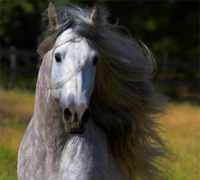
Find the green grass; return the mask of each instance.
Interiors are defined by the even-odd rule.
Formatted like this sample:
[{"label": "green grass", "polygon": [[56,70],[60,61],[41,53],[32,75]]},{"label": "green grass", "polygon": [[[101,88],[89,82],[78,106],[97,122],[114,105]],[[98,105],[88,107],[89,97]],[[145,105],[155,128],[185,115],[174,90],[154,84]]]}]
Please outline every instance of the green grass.
[{"label": "green grass", "polygon": [[17,168],[16,170],[17,162],[17,158],[16,160],[17,154],[17,150],[12,148],[13,147],[2,147],[1,145],[0,158],[1,156],[0,161],[0,167],[1,173],[0,177],[1,177],[0,179],[3,180],[12,180],[17,179]]},{"label": "green grass", "polygon": [[[15,84],[16,86],[21,88],[34,90],[35,88],[35,86],[37,78],[36,76],[29,76],[17,74],[16,76],[16,80]],[[4,72],[0,72],[0,81],[2,86],[5,87],[10,88],[12,87],[12,83],[11,76],[10,74]]]},{"label": "green grass", "polygon": [[[174,155],[171,157],[171,161],[167,162],[167,168],[171,169],[170,178],[167,172],[166,177],[171,180],[199,180],[200,160],[200,110],[199,106],[193,105],[187,102],[188,103],[170,103],[171,109],[169,114],[164,117],[159,121],[164,127],[167,133],[168,134],[161,134],[162,137],[167,141],[167,145],[171,150]],[[0,126],[0,180],[13,180],[17,179],[17,152],[23,136],[27,126],[33,114],[34,106],[34,92],[24,91],[18,89],[12,90],[8,90],[0,89],[0,119],[1,117]]]}]

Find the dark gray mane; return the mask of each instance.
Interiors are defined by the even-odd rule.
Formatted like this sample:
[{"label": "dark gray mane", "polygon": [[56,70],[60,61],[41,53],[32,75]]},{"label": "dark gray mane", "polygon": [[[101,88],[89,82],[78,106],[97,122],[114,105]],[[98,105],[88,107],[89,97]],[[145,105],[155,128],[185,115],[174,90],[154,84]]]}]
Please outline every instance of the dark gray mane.
[{"label": "dark gray mane", "polygon": [[57,37],[61,35],[64,31],[70,28],[72,28],[74,32],[83,37],[90,40],[98,40],[103,37],[102,36],[100,32],[91,24],[89,24],[80,19],[71,18],[64,23],[55,31],[50,32],[50,36],[55,33],[56,35],[57,33]]}]

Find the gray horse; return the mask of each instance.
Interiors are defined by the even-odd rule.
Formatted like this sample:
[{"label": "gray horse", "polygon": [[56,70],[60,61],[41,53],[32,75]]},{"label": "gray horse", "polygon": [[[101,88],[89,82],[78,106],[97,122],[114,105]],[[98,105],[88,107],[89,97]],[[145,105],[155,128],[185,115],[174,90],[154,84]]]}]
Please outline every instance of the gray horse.
[{"label": "gray horse", "polygon": [[38,52],[43,59],[39,72],[37,84],[34,114],[29,124],[20,146],[18,156],[18,176],[19,180],[100,180],[151,179],[162,178],[162,172],[156,160],[166,156],[168,152],[157,132],[159,125],[156,121],[165,110],[165,97],[155,91],[151,80],[156,68],[155,61],[151,53],[143,43],[139,44],[134,40],[113,31],[116,26],[107,23],[107,12],[96,6],[93,10],[83,9],[70,5],[58,8],[57,12],[51,2],[45,15],[49,18],[50,32],[38,48]]}]

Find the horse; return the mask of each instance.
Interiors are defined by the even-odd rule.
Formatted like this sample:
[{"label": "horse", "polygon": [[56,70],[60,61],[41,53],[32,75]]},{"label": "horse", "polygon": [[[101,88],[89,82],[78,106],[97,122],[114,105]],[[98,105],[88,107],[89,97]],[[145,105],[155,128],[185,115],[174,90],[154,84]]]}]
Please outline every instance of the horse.
[{"label": "horse", "polygon": [[25,180],[65,180],[129,180],[146,179],[150,180],[163,179],[163,164],[159,161],[169,153],[158,132],[160,126],[157,120],[165,113],[167,97],[157,92],[157,88],[152,84],[152,78],[156,70],[156,63],[153,55],[146,45],[116,31],[117,25],[108,24],[108,12],[99,6],[84,9],[70,4],[57,8],[50,2],[47,11],[43,14],[49,21],[49,32],[38,48],[38,52],[42,60],[38,75],[36,89],[34,113],[25,133],[18,151],[18,180]]}]

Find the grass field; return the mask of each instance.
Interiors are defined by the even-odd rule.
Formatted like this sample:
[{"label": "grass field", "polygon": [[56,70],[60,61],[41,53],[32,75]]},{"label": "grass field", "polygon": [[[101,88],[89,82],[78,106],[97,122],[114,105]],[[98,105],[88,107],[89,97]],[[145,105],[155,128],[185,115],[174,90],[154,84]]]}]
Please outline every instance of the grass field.
[{"label": "grass field", "polygon": [[[200,109],[198,106],[192,105],[188,103],[180,104],[174,103],[170,103],[171,110],[169,111],[170,113],[161,119],[160,122],[163,126],[167,133],[165,134],[161,134],[166,141],[168,146],[171,150],[174,155],[172,156],[170,161],[167,166],[172,169],[170,173],[171,175],[170,180],[200,180],[200,173],[199,175],[200,168]],[[11,91],[7,91],[3,89],[0,89],[0,158],[0,180],[17,180],[17,152],[22,138],[29,121],[32,116],[34,108],[34,93],[18,90]]]}]

